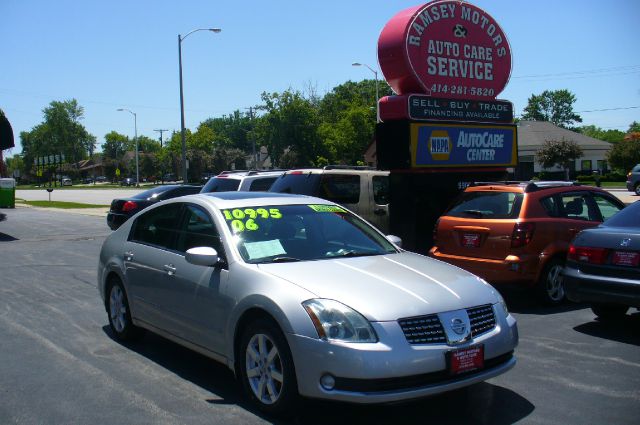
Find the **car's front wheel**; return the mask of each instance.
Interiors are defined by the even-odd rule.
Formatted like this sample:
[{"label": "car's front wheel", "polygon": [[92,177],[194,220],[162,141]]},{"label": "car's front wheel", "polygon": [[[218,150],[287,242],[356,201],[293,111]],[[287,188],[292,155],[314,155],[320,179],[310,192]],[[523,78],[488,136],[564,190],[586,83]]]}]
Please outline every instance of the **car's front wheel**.
[{"label": "car's front wheel", "polygon": [[107,288],[106,307],[108,315],[110,328],[115,338],[120,341],[131,341],[140,337],[143,333],[141,329],[133,325],[128,299],[122,282],[117,278],[111,278],[108,284]]},{"label": "car's front wheel", "polygon": [[637,185],[636,183],[635,190],[635,194],[640,196],[640,183],[638,183]]},{"label": "car's front wheel", "polygon": [[609,304],[595,303],[590,306],[593,312],[599,319],[604,320],[614,320],[622,318],[628,310],[628,306],[617,304]]},{"label": "car's front wheel", "polygon": [[243,332],[237,358],[243,389],[253,403],[261,410],[270,414],[281,414],[291,412],[298,398],[297,384],[292,356],[284,334],[272,320],[260,319],[251,323]]},{"label": "car's front wheel", "polygon": [[539,280],[537,289],[538,291],[539,298],[543,304],[550,305],[557,305],[564,301],[565,295],[563,272],[564,268],[564,262],[559,259],[551,259],[545,266]]}]

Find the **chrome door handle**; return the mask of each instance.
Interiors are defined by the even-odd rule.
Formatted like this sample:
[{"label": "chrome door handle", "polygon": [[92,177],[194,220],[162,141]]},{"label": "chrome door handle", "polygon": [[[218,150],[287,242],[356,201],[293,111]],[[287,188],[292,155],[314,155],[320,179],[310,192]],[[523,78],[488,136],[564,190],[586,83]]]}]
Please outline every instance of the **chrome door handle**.
[{"label": "chrome door handle", "polygon": [[124,253],[124,260],[127,261],[131,261],[133,257],[134,253],[132,251],[128,251]]},{"label": "chrome door handle", "polygon": [[177,269],[176,268],[173,264],[167,264],[163,266],[164,270],[166,271],[169,276],[173,276],[175,273]]}]

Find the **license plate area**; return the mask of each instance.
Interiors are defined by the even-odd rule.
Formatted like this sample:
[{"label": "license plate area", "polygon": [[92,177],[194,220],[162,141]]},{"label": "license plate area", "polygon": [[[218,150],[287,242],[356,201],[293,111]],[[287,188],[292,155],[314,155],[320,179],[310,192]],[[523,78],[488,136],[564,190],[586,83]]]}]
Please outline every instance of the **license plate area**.
[{"label": "license plate area", "polygon": [[611,262],[615,265],[624,266],[635,267],[640,264],[640,253],[631,251],[614,251]]},{"label": "license plate area", "polygon": [[484,369],[484,345],[478,345],[476,346],[468,347],[447,352],[446,355],[448,370],[451,375],[457,375],[477,370]]},{"label": "license plate area", "polygon": [[476,248],[480,246],[480,235],[476,233],[464,233],[462,234],[461,235],[461,243],[463,247],[465,247]]}]

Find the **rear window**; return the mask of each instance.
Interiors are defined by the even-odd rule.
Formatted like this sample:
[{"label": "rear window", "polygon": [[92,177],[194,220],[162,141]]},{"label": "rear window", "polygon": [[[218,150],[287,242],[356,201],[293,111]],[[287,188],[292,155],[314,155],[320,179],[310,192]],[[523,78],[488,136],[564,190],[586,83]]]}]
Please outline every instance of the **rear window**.
[{"label": "rear window", "polygon": [[140,193],[131,197],[134,199],[138,199],[143,200],[154,198],[157,197],[164,192],[169,190],[175,187],[176,186],[166,186],[162,187],[157,187]]},{"label": "rear window", "polygon": [[479,192],[465,192],[457,199],[452,207],[445,215],[456,217],[461,217],[473,219],[500,219],[517,218],[519,214],[523,197],[522,193],[487,191]]},{"label": "rear window", "polygon": [[220,192],[233,191],[237,191],[240,184],[240,180],[236,179],[223,178],[219,177],[210,178],[203,188],[200,193]]},{"label": "rear window", "polygon": [[299,194],[313,196],[318,196],[317,189],[320,179],[320,174],[304,173],[300,174],[284,174],[273,183],[269,190],[271,192]]},{"label": "rear window", "polygon": [[268,191],[277,177],[266,177],[264,178],[258,178],[251,182],[249,187],[249,191]]},{"label": "rear window", "polygon": [[360,175],[323,174],[321,179],[318,197],[340,204],[358,204],[360,197]]}]

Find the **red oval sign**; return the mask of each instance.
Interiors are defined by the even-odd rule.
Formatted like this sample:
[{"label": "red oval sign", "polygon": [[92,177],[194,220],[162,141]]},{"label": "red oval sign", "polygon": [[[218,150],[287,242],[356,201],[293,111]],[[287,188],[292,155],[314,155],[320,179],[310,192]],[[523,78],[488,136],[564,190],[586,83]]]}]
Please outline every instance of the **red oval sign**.
[{"label": "red oval sign", "polygon": [[435,1],[424,5],[407,9],[396,14],[383,29],[378,42],[378,57],[381,69],[387,81],[397,94],[423,93],[433,96],[452,98],[485,100],[494,99],[505,87],[510,77],[512,64],[511,51],[506,35],[494,19],[481,9],[471,4],[458,1]]}]

